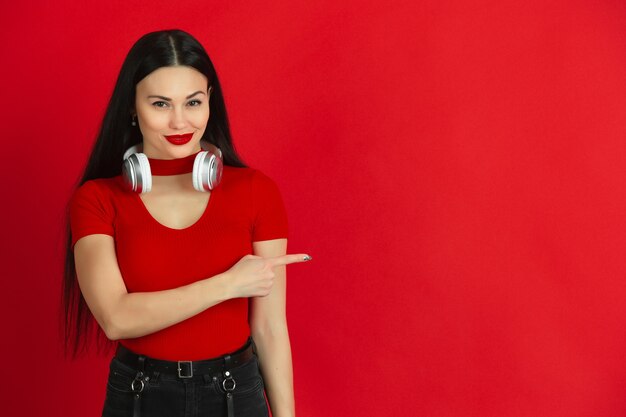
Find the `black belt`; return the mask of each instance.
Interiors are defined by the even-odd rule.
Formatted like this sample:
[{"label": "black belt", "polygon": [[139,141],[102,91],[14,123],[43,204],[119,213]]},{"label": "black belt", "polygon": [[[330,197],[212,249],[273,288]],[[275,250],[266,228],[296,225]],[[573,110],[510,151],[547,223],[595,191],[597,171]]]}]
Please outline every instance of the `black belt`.
[{"label": "black belt", "polygon": [[[194,361],[170,361],[150,358],[133,352],[120,344],[119,343],[116,352],[116,358],[121,362],[135,369],[140,369],[144,372],[156,372],[178,376],[180,378],[191,378],[195,375],[205,375],[219,373],[242,364],[250,360],[254,354],[253,344],[250,337],[246,344],[238,350],[232,353],[213,359]],[[139,360],[141,356],[143,360]]]}]

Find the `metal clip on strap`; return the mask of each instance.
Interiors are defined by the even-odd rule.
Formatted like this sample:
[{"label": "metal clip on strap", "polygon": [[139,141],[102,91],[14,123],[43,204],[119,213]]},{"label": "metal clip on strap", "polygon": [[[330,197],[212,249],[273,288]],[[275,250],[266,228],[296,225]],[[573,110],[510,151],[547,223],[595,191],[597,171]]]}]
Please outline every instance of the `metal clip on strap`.
[{"label": "metal clip on strap", "polygon": [[143,378],[144,376],[145,362],[145,358],[142,354],[138,359],[138,371],[134,379],[131,383],[131,389],[134,393],[133,408],[133,417],[140,417],[141,405],[141,393],[145,387]]},{"label": "metal clip on strap", "polygon": [[232,377],[230,370],[231,364],[231,356],[227,354],[224,358],[224,378],[222,385],[226,392],[227,412],[228,417],[234,417],[234,398],[233,392],[236,386],[236,382]]}]

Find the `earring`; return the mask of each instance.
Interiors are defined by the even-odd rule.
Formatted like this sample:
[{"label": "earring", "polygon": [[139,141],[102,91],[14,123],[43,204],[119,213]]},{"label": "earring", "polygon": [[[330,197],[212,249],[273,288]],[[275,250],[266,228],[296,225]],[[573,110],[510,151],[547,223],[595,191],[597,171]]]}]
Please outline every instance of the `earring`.
[{"label": "earring", "polygon": [[132,126],[137,126],[136,117],[136,115],[133,115],[131,123]]}]

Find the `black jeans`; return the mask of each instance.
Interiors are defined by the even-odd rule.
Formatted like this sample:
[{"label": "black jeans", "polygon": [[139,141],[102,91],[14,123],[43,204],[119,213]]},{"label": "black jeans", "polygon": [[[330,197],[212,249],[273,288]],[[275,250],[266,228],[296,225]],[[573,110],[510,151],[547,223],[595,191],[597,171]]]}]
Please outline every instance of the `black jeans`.
[{"label": "black jeans", "polygon": [[[174,375],[148,373],[144,379],[144,386],[140,398],[141,417],[200,417],[227,416],[226,392],[223,385],[224,375],[220,373],[213,375],[195,375],[191,378],[181,379]],[[232,392],[234,415],[238,417],[268,417],[269,413],[264,393],[264,383],[259,370],[258,359],[255,354],[249,361],[229,370],[237,384]],[[130,386],[138,372],[114,357],[111,361],[105,401],[102,417],[133,417],[134,395]]]}]

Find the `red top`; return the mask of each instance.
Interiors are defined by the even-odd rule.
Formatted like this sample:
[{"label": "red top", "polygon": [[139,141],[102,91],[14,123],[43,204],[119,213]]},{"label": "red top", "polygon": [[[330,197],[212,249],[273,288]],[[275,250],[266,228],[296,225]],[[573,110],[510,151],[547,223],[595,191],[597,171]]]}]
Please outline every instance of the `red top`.
[{"label": "red top", "polygon": [[[224,166],[222,181],[211,193],[206,209],[198,221],[185,229],[173,229],[159,223],[149,213],[138,194],[128,191],[121,176],[88,181],[76,191],[70,203],[70,220],[73,246],[78,239],[91,234],[105,234],[114,236],[118,263],[128,292],[144,292],[164,290],[179,287],[226,271],[244,255],[252,253],[252,242],[288,237],[286,213],[279,191],[272,180],[257,170]],[[248,321],[248,298],[236,298],[220,303],[182,322],[146,336],[119,341],[126,347],[138,353],[165,360],[197,360],[219,356],[235,350],[243,345],[250,333]]]}]

